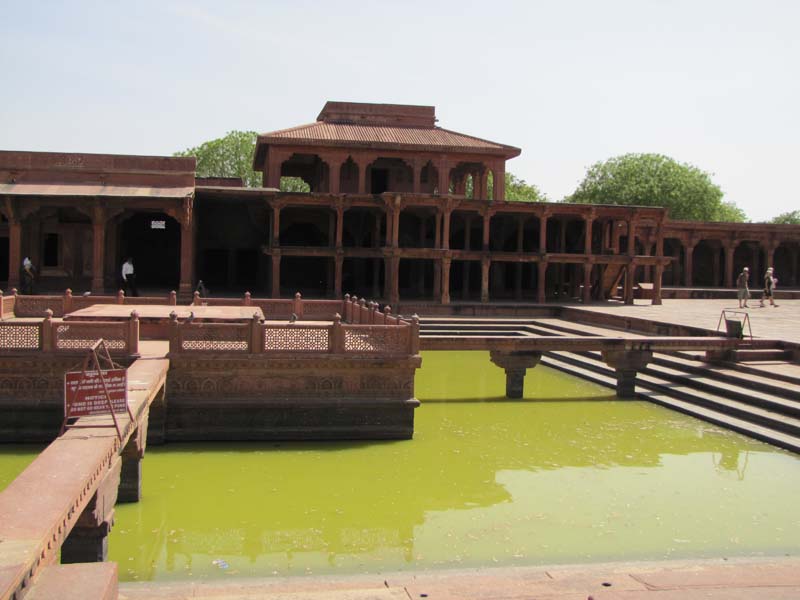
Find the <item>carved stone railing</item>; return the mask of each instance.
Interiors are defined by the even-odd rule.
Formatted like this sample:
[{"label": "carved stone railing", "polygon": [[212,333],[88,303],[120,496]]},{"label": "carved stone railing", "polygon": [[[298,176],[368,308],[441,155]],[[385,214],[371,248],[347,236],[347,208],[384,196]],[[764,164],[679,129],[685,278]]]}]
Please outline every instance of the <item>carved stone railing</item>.
[{"label": "carved stone railing", "polygon": [[52,317],[62,317],[66,314],[94,305],[101,304],[168,305],[177,305],[177,295],[173,290],[165,297],[126,297],[122,289],[115,295],[88,295],[74,296],[71,289],[67,289],[63,295],[21,295],[13,288],[11,296],[3,296],[0,291],[0,319],[16,318],[43,318],[47,310],[52,311]]},{"label": "carved stone railing", "polygon": [[54,321],[52,311],[47,309],[43,321],[31,323],[9,322],[0,322],[0,351],[15,352],[35,351],[40,352],[72,354],[81,354],[101,338],[105,341],[107,347],[112,354],[122,356],[137,356],[139,344],[139,323],[138,314],[134,312],[128,321],[106,322]]},{"label": "carved stone railing", "polygon": [[289,354],[296,355],[329,354],[383,355],[387,356],[416,355],[419,351],[419,320],[414,316],[410,322],[398,320],[398,324],[385,325],[381,324],[344,324],[339,315],[335,314],[331,325],[297,322],[277,323],[273,321],[262,321],[256,313],[248,324],[203,323],[181,322],[174,313],[171,317],[170,354],[202,353]]}]

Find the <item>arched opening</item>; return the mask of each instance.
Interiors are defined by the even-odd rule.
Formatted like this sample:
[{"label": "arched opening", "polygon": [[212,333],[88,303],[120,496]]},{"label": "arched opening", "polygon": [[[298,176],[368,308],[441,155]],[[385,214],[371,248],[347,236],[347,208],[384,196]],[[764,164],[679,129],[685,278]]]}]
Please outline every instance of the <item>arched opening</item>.
[{"label": "arched opening", "polygon": [[384,277],[384,260],[380,258],[345,258],[343,262],[342,288],[343,292],[360,297],[375,299],[384,297],[383,289]]},{"label": "arched opening", "polygon": [[[282,163],[281,168],[281,178],[288,177],[292,177],[302,179],[309,187],[311,192],[324,192],[329,190],[329,169],[327,163],[324,163],[318,155],[314,154],[307,154],[295,153],[287,160]],[[289,191],[303,191],[299,189]]]},{"label": "arched opening", "polygon": [[438,170],[432,162],[428,161],[422,168],[420,174],[420,193],[427,194],[433,195],[438,193],[438,180],[439,174]]},{"label": "arched opening", "polygon": [[280,270],[280,292],[282,297],[291,297],[299,291],[305,298],[323,298],[332,296],[335,264],[334,259],[327,257],[314,257],[282,256]]},{"label": "arched opening", "polygon": [[798,251],[798,244],[792,244],[782,243],[776,249],[774,255],[774,262],[773,266],[776,274],[775,277],[779,278],[779,286],[784,288],[797,285],[797,271],[796,258]]},{"label": "arched opening", "polygon": [[456,250],[481,250],[482,246],[482,238],[483,216],[474,211],[454,211],[451,213],[450,236],[450,248]]},{"label": "arched opening", "polygon": [[381,194],[385,192],[413,192],[413,169],[401,159],[380,157],[366,167],[367,187],[370,194]]},{"label": "arched opening", "polygon": [[681,240],[677,238],[664,238],[664,256],[671,259],[664,269],[662,277],[663,285],[680,286],[682,283],[682,273],[684,262],[684,257],[683,246]]},{"label": "arched opening", "polygon": [[289,207],[282,209],[280,216],[280,246],[330,247],[335,231],[335,214],[331,210],[324,208]]},{"label": "arched opening", "polygon": [[490,223],[490,250],[506,252],[518,252],[524,245],[524,234],[526,218],[525,215],[517,215],[503,213],[492,216]]},{"label": "arched opening", "polygon": [[435,244],[436,224],[436,213],[430,210],[411,209],[407,209],[400,212],[399,233],[399,247],[404,248],[433,248]]},{"label": "arched opening", "polygon": [[[175,219],[161,212],[138,212],[123,220],[119,229],[118,247],[117,257],[120,264],[116,270],[119,271],[123,262],[128,258],[133,258],[137,285],[141,294],[146,295],[145,291],[160,292],[177,289],[180,281],[180,260],[181,226]],[[117,272],[118,284],[121,289],[121,274]]]},{"label": "arched opening", "polygon": [[465,301],[475,301],[480,300],[481,286],[481,262],[473,260],[453,260],[451,263],[450,274],[450,289],[451,299]]},{"label": "arched opening", "polygon": [[398,280],[399,294],[401,299],[410,299],[433,300],[434,264],[435,260],[421,259],[409,259],[401,258],[399,262],[399,269]]},{"label": "arched opening", "polygon": [[264,254],[261,248],[267,235],[268,209],[266,205],[246,202],[207,200],[195,205],[196,250],[195,254],[197,279],[202,280],[212,293],[225,292],[269,292],[269,273],[270,258]]},{"label": "arched opening", "polygon": [[345,211],[343,215],[343,222],[342,243],[344,247],[365,248],[377,248],[382,246],[385,238],[385,222],[382,211],[366,208],[352,208]]},{"label": "arched opening", "polygon": [[715,287],[723,285],[724,269],[724,251],[719,240],[701,240],[695,247],[692,258],[692,281],[694,286],[703,286]]},{"label": "arched opening", "polygon": [[346,193],[355,194],[359,193],[359,167],[351,157],[349,157],[341,166],[339,173],[339,187],[340,193]]}]

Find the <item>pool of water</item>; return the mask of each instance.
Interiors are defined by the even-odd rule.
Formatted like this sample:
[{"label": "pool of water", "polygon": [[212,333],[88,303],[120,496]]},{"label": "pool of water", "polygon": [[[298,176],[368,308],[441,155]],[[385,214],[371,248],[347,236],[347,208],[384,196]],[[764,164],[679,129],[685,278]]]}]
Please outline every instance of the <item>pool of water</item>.
[{"label": "pool of water", "polygon": [[504,400],[504,374],[484,353],[431,353],[425,353],[415,389],[423,405],[417,410],[415,439],[395,442],[204,444],[174,444],[146,449],[142,502],[118,506],[110,543],[110,559],[119,562],[121,580],[163,580],[366,572],[620,560],[797,554],[800,549],[800,515],[795,508],[800,492],[800,460],[797,456],[645,402],[616,401],[609,390],[540,366],[528,372],[524,401]]},{"label": "pool of water", "polygon": [[0,491],[6,488],[9,483],[30,464],[43,449],[43,446],[39,444],[0,444]]}]

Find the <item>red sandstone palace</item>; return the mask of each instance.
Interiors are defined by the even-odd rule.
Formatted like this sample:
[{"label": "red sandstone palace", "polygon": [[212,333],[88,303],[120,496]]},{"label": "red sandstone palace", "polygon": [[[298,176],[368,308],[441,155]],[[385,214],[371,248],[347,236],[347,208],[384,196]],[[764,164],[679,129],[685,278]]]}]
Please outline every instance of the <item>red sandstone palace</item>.
[{"label": "red sandstone palace", "polygon": [[[182,158],[0,151],[0,279],[10,288],[19,287],[22,258],[28,256],[39,269],[38,291],[71,289],[98,293],[119,288],[119,269],[126,256],[134,257],[140,285],[154,289],[174,289],[187,298],[200,278],[215,293],[250,291],[261,296],[339,297],[345,292],[382,299],[393,305],[407,301],[430,303],[602,299],[619,294],[628,303],[639,289],[660,303],[663,286],[732,287],[736,273],[746,264],[754,275],[751,285],[766,266],[775,265],[783,287],[799,285],[800,226],[681,222],[669,220],[665,210],[656,208],[544,203],[505,202],[506,161],[520,155],[520,149],[437,127],[434,107],[327,102],[316,122],[258,136],[253,168],[263,173],[263,188],[244,188],[239,180],[195,178],[195,159]],[[311,187],[308,193],[279,192],[280,177],[300,177]]]}]

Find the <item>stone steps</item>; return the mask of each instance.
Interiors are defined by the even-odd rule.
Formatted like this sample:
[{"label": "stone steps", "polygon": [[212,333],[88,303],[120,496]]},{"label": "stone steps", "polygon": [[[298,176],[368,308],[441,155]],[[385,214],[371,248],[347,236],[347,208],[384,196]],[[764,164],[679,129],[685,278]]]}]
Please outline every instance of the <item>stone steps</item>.
[{"label": "stone steps", "polygon": [[[636,376],[637,396],[796,452],[800,452],[800,378],[789,375],[774,377],[774,373],[761,368],[733,363],[708,363],[702,360],[704,353],[676,352],[672,353],[656,353],[649,365]],[[483,321],[476,323],[471,320],[427,320],[422,323],[422,336],[435,332],[440,335],[453,335],[455,331],[467,332],[472,338],[476,335],[502,335],[504,331],[511,335],[531,334],[548,336],[571,335],[609,335],[635,338],[641,336],[630,332],[620,332],[587,324],[546,319],[512,320],[490,323]],[[612,388],[617,384],[614,370],[603,360],[599,352],[548,352],[541,358],[543,364]],[[759,348],[756,339],[755,348],[738,351],[753,356],[766,355],[777,351]]]}]

